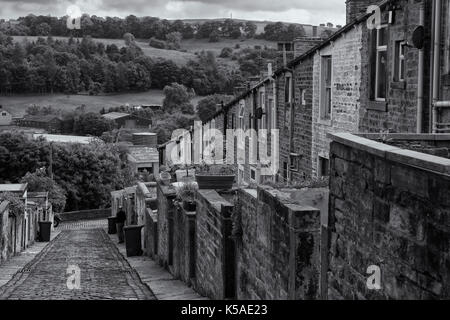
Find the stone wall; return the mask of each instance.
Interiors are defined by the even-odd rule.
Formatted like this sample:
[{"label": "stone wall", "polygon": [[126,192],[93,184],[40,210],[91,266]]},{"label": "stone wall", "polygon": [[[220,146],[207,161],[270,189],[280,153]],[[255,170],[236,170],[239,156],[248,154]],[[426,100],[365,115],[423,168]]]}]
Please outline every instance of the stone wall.
[{"label": "stone wall", "polygon": [[196,268],[195,273],[196,277],[195,288],[201,294],[210,298],[215,299],[234,298],[226,292],[227,281],[233,281],[226,277],[235,277],[229,270],[227,273],[228,260],[228,254],[234,253],[234,248],[230,247],[231,223],[230,217],[232,212],[233,204],[224,199],[214,190],[198,190],[197,197],[196,230]]},{"label": "stone wall", "polygon": [[237,240],[237,299],[315,299],[319,297],[320,260],[319,254],[320,234],[320,210],[307,205],[301,205],[290,196],[290,192],[282,192],[269,188],[258,188],[257,190],[251,189],[241,189],[238,193],[238,204],[242,229],[242,234]]},{"label": "stone wall", "polygon": [[158,232],[157,217],[157,213],[150,209],[147,209],[145,217],[144,238],[144,242],[145,254],[150,257],[156,260],[158,252]]},{"label": "stone wall", "polygon": [[10,255],[9,245],[10,237],[9,219],[9,215],[8,202],[5,201],[0,203],[0,263],[5,261],[6,260],[7,260]]},{"label": "stone wall", "polygon": [[177,203],[174,218],[174,253],[173,274],[178,278],[191,285],[191,281],[195,276],[195,252],[196,244],[195,246],[196,226],[196,212],[191,212],[187,211],[183,208],[181,203]]},{"label": "stone wall", "polygon": [[176,196],[176,192],[174,186],[167,186],[157,182],[157,199],[158,207],[157,214],[158,250],[157,259],[160,265],[167,267],[173,263],[173,218],[175,210],[173,202]]},{"label": "stone wall", "polygon": [[[391,146],[348,134],[334,134],[331,147],[330,204],[329,224],[330,236],[328,299],[430,299],[450,297],[450,258],[449,254],[450,232],[450,160]],[[381,271],[381,290],[369,290],[366,283],[369,276],[366,272],[370,265],[378,266]]]},{"label": "stone wall", "polygon": [[111,216],[111,210],[110,208],[106,208],[104,209],[84,210],[80,211],[66,212],[62,213],[59,215],[62,221],[74,221],[79,220],[98,219],[102,219]]}]

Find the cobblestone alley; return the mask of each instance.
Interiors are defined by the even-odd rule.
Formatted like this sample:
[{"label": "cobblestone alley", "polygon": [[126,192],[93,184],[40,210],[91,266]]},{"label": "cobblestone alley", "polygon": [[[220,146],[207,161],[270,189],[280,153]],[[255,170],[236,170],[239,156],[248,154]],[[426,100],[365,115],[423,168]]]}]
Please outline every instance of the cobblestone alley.
[{"label": "cobblestone alley", "polygon": [[[59,235],[54,239],[30,262],[24,268],[17,272],[9,282],[0,288],[0,299],[50,299],[54,300],[81,299],[122,299],[143,300],[156,299],[151,291],[140,279],[137,273],[122,256],[113,242],[100,225],[82,225],[78,223],[74,225],[62,225]],[[69,289],[66,283],[71,274],[67,273],[68,267],[73,265],[79,267],[80,273],[80,289]]]}]

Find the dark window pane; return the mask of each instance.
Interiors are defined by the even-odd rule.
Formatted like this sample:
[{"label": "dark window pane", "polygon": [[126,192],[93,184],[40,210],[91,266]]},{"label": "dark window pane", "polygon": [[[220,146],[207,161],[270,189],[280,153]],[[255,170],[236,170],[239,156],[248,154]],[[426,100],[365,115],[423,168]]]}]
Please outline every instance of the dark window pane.
[{"label": "dark window pane", "polygon": [[377,91],[377,98],[381,99],[386,98],[386,72],[387,56],[387,52],[385,51],[380,51],[378,54],[378,62]]}]

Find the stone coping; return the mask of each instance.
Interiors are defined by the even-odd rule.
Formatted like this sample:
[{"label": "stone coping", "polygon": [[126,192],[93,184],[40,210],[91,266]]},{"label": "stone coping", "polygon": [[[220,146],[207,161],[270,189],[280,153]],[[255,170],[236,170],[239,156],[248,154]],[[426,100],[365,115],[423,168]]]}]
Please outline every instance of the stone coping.
[{"label": "stone coping", "polygon": [[[357,134],[345,133],[328,133],[327,137],[334,141],[353,148],[364,151],[369,153],[394,162],[398,162],[406,165],[419,168],[430,171],[436,172],[441,174],[450,175],[450,159],[445,158],[400,148],[372,140],[361,136]],[[422,140],[430,140],[432,139],[430,135],[424,134],[426,135],[414,135],[417,136],[422,137]],[[388,134],[388,138],[399,139],[400,134],[396,134],[392,136]],[[439,139],[442,140],[443,136],[441,135],[436,135],[435,139]],[[410,135],[410,140],[414,140],[412,135]],[[408,136],[405,133],[403,137]],[[449,137],[450,135],[443,135]]]},{"label": "stone coping", "polygon": [[425,133],[421,134],[413,133],[390,133],[386,134],[380,133],[355,133],[354,135],[365,138],[373,140],[377,139],[381,139],[384,137],[394,140],[402,140],[425,141],[443,141],[448,140],[450,143],[450,134],[433,134]]},{"label": "stone coping", "polygon": [[221,211],[222,207],[223,206],[227,207],[231,207],[234,205],[228,201],[219,194],[216,190],[210,189],[200,189],[197,191],[199,195],[212,205],[212,207],[216,209],[219,213]]}]

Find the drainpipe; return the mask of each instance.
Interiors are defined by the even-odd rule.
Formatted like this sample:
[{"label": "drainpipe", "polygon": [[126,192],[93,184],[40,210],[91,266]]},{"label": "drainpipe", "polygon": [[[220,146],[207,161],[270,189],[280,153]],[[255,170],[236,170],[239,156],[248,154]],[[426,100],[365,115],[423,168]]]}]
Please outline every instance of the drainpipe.
[{"label": "drainpipe", "polygon": [[435,0],[434,19],[434,41],[433,45],[434,49],[433,62],[433,68],[432,99],[432,133],[436,133],[437,125],[436,127],[438,113],[437,112],[437,108],[434,106],[439,99],[439,82],[440,72],[439,68],[440,60],[440,48],[441,34],[440,30],[441,26],[441,0]]},{"label": "drainpipe", "polygon": [[[423,125],[423,102],[424,80],[424,50],[423,48],[419,50],[418,73],[418,84],[417,107],[417,123],[416,132],[421,134]],[[419,14],[419,25],[424,27],[424,3],[422,3],[420,7]]]}]

